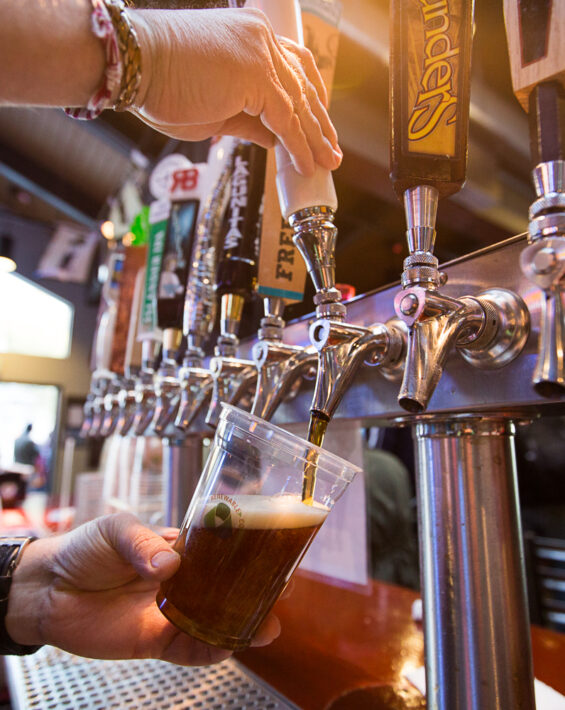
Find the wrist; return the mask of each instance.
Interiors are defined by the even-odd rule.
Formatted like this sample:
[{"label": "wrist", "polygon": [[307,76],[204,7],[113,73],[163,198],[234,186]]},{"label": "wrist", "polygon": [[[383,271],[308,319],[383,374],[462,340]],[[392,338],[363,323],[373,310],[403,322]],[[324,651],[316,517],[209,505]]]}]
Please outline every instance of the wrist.
[{"label": "wrist", "polygon": [[141,56],[141,80],[131,109],[140,109],[144,106],[151,83],[153,73],[155,57],[154,45],[155,43],[155,34],[158,30],[159,24],[157,15],[162,13],[158,10],[138,10],[128,9],[128,13],[131,22],[137,34]]},{"label": "wrist", "polygon": [[27,546],[23,552],[19,563],[12,576],[12,581],[8,598],[8,607],[5,619],[5,627],[10,637],[15,643],[25,645],[36,645],[49,643],[45,630],[48,626],[48,615],[49,589],[53,576],[49,569],[48,560],[52,558],[56,542],[56,538],[39,539]]}]

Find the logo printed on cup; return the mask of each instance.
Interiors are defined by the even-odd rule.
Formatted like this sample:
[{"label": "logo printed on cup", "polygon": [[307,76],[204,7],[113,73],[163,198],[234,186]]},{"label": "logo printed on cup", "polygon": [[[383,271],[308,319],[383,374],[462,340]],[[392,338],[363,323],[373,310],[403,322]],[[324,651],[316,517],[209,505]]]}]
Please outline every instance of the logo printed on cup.
[{"label": "logo printed on cup", "polygon": [[[212,529],[217,533],[219,537],[225,538],[230,536],[233,529],[243,529],[245,526],[245,521],[240,507],[234,499],[224,494],[216,494],[211,496],[206,507],[207,509],[203,517],[203,523],[205,528]],[[209,507],[214,500],[219,502]]]}]

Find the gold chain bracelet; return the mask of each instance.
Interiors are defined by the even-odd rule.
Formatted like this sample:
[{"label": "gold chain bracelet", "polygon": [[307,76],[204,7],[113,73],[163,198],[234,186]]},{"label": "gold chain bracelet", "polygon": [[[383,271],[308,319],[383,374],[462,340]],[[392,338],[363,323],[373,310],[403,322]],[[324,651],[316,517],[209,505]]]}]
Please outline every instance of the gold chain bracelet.
[{"label": "gold chain bracelet", "polygon": [[116,33],[119,51],[122,63],[122,78],[118,97],[113,108],[117,111],[124,111],[130,107],[134,101],[141,82],[141,54],[137,34],[127,13],[126,4],[121,0],[103,0],[109,14]]}]

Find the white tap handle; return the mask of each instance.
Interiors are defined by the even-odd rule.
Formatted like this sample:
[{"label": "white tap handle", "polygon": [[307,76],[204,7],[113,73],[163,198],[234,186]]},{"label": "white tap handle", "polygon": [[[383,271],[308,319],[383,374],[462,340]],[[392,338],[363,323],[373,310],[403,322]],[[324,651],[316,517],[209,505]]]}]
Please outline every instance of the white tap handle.
[{"label": "white tap handle", "polygon": [[[331,172],[317,165],[313,177],[304,177],[297,172],[292,163],[290,156],[284,147],[279,142],[275,148],[277,171],[276,183],[282,215],[287,220],[293,214],[303,209],[316,206],[329,206],[334,212],[337,208],[337,198]],[[303,46],[302,24],[298,0],[248,0],[245,6],[261,9],[267,16],[276,34],[290,39]]]}]

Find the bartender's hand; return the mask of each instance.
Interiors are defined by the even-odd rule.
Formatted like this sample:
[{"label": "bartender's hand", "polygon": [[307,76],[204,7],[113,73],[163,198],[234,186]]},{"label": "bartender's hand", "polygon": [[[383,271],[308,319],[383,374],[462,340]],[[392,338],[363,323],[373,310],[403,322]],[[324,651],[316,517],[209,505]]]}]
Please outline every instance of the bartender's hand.
[{"label": "bartender's hand", "polygon": [[[179,565],[181,557],[169,547],[178,531],[169,529],[161,536],[143,526],[133,515],[122,513],[96,519],[67,534],[35,541],[25,549],[20,563],[14,573],[6,622],[8,632],[14,641],[25,645],[49,644],[82,656],[105,659],[156,658],[183,665],[198,665],[218,662],[230,656],[231,652],[215,648],[186,635],[166,620],[154,601],[159,582],[173,576]],[[278,636],[280,629],[278,619],[271,615],[257,634],[254,645],[265,645]]]},{"label": "bartender's hand", "polygon": [[336,133],[327,113],[327,93],[310,51],[290,41],[277,39],[264,13],[255,9],[168,10],[130,11],[138,33],[142,55],[142,83],[135,104],[135,112],[142,120],[161,132],[183,140],[199,140],[215,135],[234,135],[270,148],[277,137],[289,152],[297,171],[311,175],[315,162],[330,170],[339,166],[341,156]]}]

